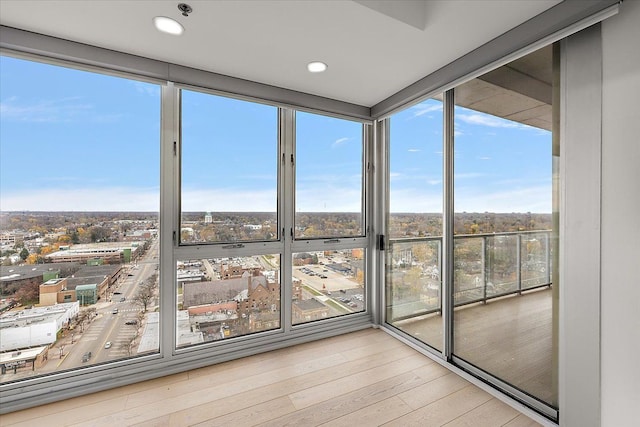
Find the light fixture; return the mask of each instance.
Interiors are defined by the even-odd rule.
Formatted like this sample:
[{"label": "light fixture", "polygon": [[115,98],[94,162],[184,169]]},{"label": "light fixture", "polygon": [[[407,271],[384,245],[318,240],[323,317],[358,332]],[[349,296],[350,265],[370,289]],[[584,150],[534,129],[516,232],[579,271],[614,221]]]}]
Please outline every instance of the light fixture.
[{"label": "light fixture", "polygon": [[162,16],[158,16],[153,18],[153,22],[155,26],[159,31],[170,34],[175,35],[181,35],[184,31],[184,27],[178,22],[170,18]]},{"label": "light fixture", "polygon": [[307,66],[308,71],[314,73],[324,72],[328,67],[325,63],[318,61],[313,61],[315,62],[310,62]]}]

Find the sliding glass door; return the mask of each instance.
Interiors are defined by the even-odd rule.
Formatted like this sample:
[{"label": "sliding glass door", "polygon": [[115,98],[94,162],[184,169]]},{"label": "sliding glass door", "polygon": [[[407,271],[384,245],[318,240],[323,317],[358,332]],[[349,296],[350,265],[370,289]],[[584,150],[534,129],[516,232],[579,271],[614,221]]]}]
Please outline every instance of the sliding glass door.
[{"label": "sliding glass door", "polygon": [[386,318],[390,324],[439,351],[443,351],[442,280],[442,225],[443,207],[442,154],[443,138],[442,133],[443,109],[441,97],[429,99],[390,118],[389,125],[390,144],[388,153],[389,175],[388,209],[386,214],[388,245],[386,253]]},{"label": "sliding glass door", "polygon": [[386,322],[403,334],[426,344],[425,348],[504,390],[548,416],[555,417],[557,406],[557,320],[558,284],[554,277],[557,270],[558,237],[556,175],[553,162],[559,151],[553,123],[558,111],[553,104],[554,74],[552,45],[537,51],[457,86],[447,93],[395,114],[388,119],[388,146],[386,241]]},{"label": "sliding glass door", "polygon": [[552,215],[553,198],[552,133],[553,111],[552,99],[553,89],[552,46],[547,47],[456,87],[454,118],[456,133],[454,148],[454,200],[453,303],[453,357],[462,366],[470,365],[551,406],[557,406],[556,392],[553,384],[553,336],[552,243],[555,239]]}]

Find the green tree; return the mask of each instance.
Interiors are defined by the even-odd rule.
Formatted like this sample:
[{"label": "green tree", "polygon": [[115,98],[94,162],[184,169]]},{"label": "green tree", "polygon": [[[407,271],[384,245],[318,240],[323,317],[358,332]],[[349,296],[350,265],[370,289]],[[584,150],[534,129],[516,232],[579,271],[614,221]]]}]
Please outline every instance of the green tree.
[{"label": "green tree", "polygon": [[25,248],[23,248],[20,252],[20,258],[24,261],[26,260],[29,255],[29,251]]}]

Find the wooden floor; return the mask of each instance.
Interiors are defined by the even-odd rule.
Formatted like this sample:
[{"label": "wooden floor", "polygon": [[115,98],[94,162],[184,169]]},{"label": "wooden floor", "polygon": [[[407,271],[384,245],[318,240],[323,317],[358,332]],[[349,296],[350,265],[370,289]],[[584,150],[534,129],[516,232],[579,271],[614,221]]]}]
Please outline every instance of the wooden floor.
[{"label": "wooden floor", "polygon": [[504,426],[515,427],[540,425],[380,330],[368,329],[357,332],[199,369],[3,415],[0,424],[6,426],[206,426],[346,426],[350,427],[371,426]]},{"label": "wooden floor", "polygon": [[[454,314],[454,354],[541,400],[554,405],[558,400],[553,386],[552,333],[552,291],[548,287],[517,295],[492,300],[485,304],[468,305],[457,308]],[[442,347],[442,319],[440,315],[432,315],[396,322],[395,326],[413,336],[439,349]]]}]

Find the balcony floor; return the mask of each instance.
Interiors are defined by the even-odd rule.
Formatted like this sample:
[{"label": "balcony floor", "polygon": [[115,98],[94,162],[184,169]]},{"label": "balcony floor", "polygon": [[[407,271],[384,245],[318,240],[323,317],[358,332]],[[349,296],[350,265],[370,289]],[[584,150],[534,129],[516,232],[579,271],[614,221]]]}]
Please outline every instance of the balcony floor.
[{"label": "balcony floor", "polygon": [[2,426],[86,426],[218,426],[350,426],[499,426],[535,426],[539,424],[382,331],[369,329],[257,355],[220,364],[3,415]]},{"label": "balcony floor", "polygon": [[[543,288],[516,295],[494,299],[485,304],[480,303],[463,306],[456,309],[454,316],[454,354],[461,358],[530,394],[546,402],[552,402],[555,398],[552,385],[552,353],[552,292],[550,288]],[[431,315],[396,322],[394,326],[426,343],[442,348],[442,319],[440,315]]]}]

